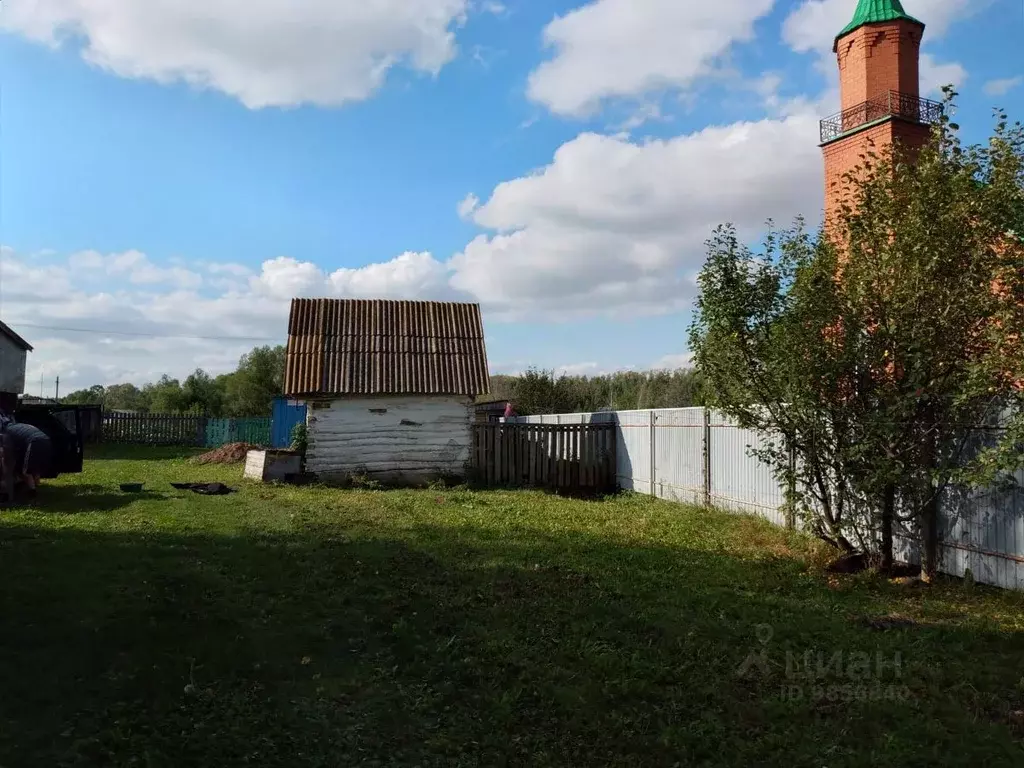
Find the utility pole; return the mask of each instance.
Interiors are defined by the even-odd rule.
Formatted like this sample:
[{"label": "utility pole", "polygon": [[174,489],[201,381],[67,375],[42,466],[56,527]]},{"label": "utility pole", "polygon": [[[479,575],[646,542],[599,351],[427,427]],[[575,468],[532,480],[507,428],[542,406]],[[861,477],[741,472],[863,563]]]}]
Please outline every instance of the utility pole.
[{"label": "utility pole", "polygon": [[59,376],[56,377],[55,390],[55,401],[56,399],[59,403],[59,388],[60,380]]}]

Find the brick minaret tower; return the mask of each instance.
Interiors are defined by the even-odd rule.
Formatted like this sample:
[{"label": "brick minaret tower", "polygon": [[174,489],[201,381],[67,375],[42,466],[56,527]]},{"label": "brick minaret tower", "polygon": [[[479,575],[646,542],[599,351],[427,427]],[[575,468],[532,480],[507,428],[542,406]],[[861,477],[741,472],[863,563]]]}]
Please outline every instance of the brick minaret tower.
[{"label": "brick minaret tower", "polygon": [[896,142],[912,149],[922,147],[931,132],[928,124],[941,116],[941,105],[920,98],[919,77],[920,45],[925,25],[905,12],[899,0],[859,0],[853,20],[836,37],[834,47],[839,65],[842,113],[821,121],[821,139],[825,165],[825,204],[826,222],[837,212],[844,191],[843,176],[863,162],[862,156],[871,151],[880,151]]}]

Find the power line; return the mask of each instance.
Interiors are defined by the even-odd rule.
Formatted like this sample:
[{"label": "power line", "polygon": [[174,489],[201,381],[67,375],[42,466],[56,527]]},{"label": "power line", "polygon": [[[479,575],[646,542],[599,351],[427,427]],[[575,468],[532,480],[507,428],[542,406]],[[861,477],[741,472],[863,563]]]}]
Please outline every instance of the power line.
[{"label": "power line", "polygon": [[19,327],[65,332],[82,333],[89,333],[99,335],[115,335],[132,337],[166,339],[206,340],[213,341],[245,341],[249,342],[266,341],[279,341],[281,337],[231,336],[211,336],[180,334],[161,334],[125,331],[84,328],[77,328],[53,326],[20,322],[13,324]]}]

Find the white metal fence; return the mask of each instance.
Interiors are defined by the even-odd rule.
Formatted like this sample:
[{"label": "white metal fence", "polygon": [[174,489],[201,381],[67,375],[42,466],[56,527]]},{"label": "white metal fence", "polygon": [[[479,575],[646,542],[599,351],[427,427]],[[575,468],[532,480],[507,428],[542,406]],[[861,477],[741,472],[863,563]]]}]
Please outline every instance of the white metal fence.
[{"label": "white metal fence", "polygon": [[[688,408],[519,417],[513,420],[522,423],[557,424],[613,422],[617,424],[617,481],[620,488],[685,503],[705,503],[739,512],[758,515],[780,526],[786,524],[785,492],[767,466],[751,455],[749,449],[761,440],[757,432],[741,429],[721,413],[700,408]],[[1024,493],[1019,489],[978,492],[964,498],[951,493],[943,501],[943,541],[941,549],[941,571],[962,577],[969,568],[978,581],[1006,588],[1024,589]],[[901,556],[915,561],[918,553],[903,539],[896,539]],[[1017,479],[1024,484],[1024,470],[1020,472]]]}]

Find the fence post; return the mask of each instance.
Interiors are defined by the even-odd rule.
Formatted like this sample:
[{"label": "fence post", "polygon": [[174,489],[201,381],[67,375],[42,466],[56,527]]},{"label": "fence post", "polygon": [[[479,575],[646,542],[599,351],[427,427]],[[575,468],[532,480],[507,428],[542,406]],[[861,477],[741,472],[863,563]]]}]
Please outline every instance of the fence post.
[{"label": "fence post", "polygon": [[656,415],[654,410],[649,410],[649,428],[650,476],[649,480],[650,486],[650,495],[657,497],[656,480],[657,475],[656,466]]},{"label": "fence post", "polygon": [[796,453],[794,445],[790,443],[788,454],[788,467],[789,469],[787,481],[785,509],[785,524],[787,529],[792,530],[796,529]]},{"label": "fence post", "polygon": [[703,501],[705,506],[711,506],[712,496],[711,469],[711,438],[710,415],[710,410],[706,407],[702,409],[703,417],[703,437],[702,441],[703,463]]}]

